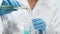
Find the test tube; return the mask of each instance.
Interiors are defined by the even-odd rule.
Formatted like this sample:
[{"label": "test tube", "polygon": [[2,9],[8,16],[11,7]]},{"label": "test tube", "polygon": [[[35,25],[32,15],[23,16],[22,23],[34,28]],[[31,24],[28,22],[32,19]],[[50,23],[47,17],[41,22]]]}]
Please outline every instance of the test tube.
[{"label": "test tube", "polygon": [[39,34],[43,34],[43,30],[39,30]]}]

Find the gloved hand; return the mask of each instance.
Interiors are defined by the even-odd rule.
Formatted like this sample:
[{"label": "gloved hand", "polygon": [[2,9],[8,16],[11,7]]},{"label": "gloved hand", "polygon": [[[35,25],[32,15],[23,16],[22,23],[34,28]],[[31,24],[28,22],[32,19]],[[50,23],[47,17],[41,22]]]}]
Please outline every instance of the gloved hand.
[{"label": "gloved hand", "polygon": [[35,29],[40,30],[45,30],[46,26],[46,24],[44,20],[39,18],[34,18],[33,20],[32,18],[32,22],[33,24]]},{"label": "gloved hand", "polygon": [[1,7],[2,6],[12,6],[12,10],[11,8],[3,8],[5,7],[1,8],[0,9],[0,16],[2,16],[6,14],[10,13],[15,10],[18,10],[13,8],[16,7],[16,8],[22,6],[20,4],[22,3],[19,3],[15,0],[3,0]]}]

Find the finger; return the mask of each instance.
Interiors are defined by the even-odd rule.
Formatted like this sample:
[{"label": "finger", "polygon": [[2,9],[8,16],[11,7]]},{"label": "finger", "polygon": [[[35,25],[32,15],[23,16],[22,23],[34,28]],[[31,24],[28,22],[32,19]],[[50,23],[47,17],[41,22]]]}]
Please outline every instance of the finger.
[{"label": "finger", "polygon": [[37,25],[38,24],[42,24],[42,21],[35,21],[37,22],[32,22],[32,23]]},{"label": "finger", "polygon": [[34,22],[35,22],[42,19],[36,18],[31,20]]},{"label": "finger", "polygon": [[9,2],[7,0],[3,0],[2,5],[9,5]]},{"label": "finger", "polygon": [[35,29],[41,30],[45,30],[46,28],[46,26],[37,27],[39,26],[35,27]]},{"label": "finger", "polygon": [[43,21],[37,21],[32,23],[35,25],[41,25],[46,23]]},{"label": "finger", "polygon": [[18,7],[18,5],[16,1],[17,0],[6,0],[9,2],[10,6],[17,7]]},{"label": "finger", "polygon": [[34,25],[34,28],[39,29],[44,27],[45,28],[46,28],[46,24],[41,24],[43,25]]}]

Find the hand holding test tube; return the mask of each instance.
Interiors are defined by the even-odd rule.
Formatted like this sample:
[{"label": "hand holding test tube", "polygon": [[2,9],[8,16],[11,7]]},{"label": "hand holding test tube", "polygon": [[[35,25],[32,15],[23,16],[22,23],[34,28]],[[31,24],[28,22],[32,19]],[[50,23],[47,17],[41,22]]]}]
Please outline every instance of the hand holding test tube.
[{"label": "hand holding test tube", "polygon": [[33,24],[35,29],[39,30],[39,34],[43,34],[44,29],[45,31],[46,25],[45,21],[39,18],[34,18],[33,20],[32,18],[32,22]]}]

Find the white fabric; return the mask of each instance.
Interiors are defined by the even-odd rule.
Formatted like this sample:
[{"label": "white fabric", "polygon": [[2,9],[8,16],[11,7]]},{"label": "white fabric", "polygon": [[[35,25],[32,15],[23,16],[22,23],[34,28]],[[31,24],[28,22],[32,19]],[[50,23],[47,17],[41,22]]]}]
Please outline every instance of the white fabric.
[{"label": "white fabric", "polygon": [[[3,24],[1,19],[1,15],[0,18],[0,34],[2,34],[3,30]],[[0,7],[1,5],[3,0],[0,0]]]},{"label": "white fabric", "polygon": [[[60,6],[59,8],[60,5],[58,1],[60,0],[38,0],[37,4],[36,5],[32,11],[30,7],[30,11],[31,10],[29,14],[31,15],[31,18],[41,18],[45,20],[46,22],[46,27],[47,25],[46,32],[48,34],[57,34],[55,33],[60,34]],[[21,2],[26,5],[26,3],[29,8],[29,5],[27,1],[28,0],[25,0]],[[25,1],[26,1],[26,2],[25,3]],[[29,16],[29,18],[30,18],[30,17]]]},{"label": "white fabric", "polygon": [[[34,27],[33,26],[30,19],[29,16],[27,16],[28,15],[27,9],[19,9],[17,11],[14,11],[12,13],[9,14],[7,14],[3,16],[3,23],[4,23],[4,25],[8,30],[4,34],[6,34],[8,31],[9,30],[9,32],[12,32],[7,34],[9,34],[13,33],[13,34],[23,34],[24,33],[24,29],[25,27],[31,27],[32,30],[31,30],[32,34],[34,34]],[[14,26],[14,24],[16,25]],[[10,27],[9,26],[10,25]],[[26,25],[28,25],[26,26]],[[8,23],[9,23],[9,24]],[[24,27],[25,26],[25,27]]]},{"label": "white fabric", "polygon": [[0,34],[2,34],[3,30],[3,24],[0,16]]},{"label": "white fabric", "polygon": [[0,0],[0,7],[1,5],[3,0]]},{"label": "white fabric", "polygon": [[[25,10],[21,11],[18,10],[18,12],[15,11],[15,12],[13,12],[11,14],[8,14],[8,15],[4,15],[10,18],[9,19],[10,21],[15,21],[18,27],[19,30],[19,28],[21,23],[25,23],[26,22],[26,23],[30,23],[32,19],[32,18],[41,18],[41,19],[44,19],[46,23],[47,28],[46,28],[46,34],[60,34],[60,7],[58,7],[60,5],[58,4],[59,2],[57,2],[58,0],[55,1],[55,0],[38,0],[37,4],[35,6],[33,10],[31,10],[31,8],[29,6],[28,2],[27,2],[27,0],[21,0],[21,3],[23,3],[25,6],[29,7],[29,9],[30,11],[25,11]],[[7,21],[4,20],[5,25],[8,26],[6,25]],[[16,0],[20,2],[20,0]],[[18,33],[18,34],[21,34],[21,33]],[[20,10],[22,10],[21,8]],[[14,33],[17,34],[17,33]],[[57,2],[57,3],[56,3]],[[22,30],[22,29],[21,29]]]}]

